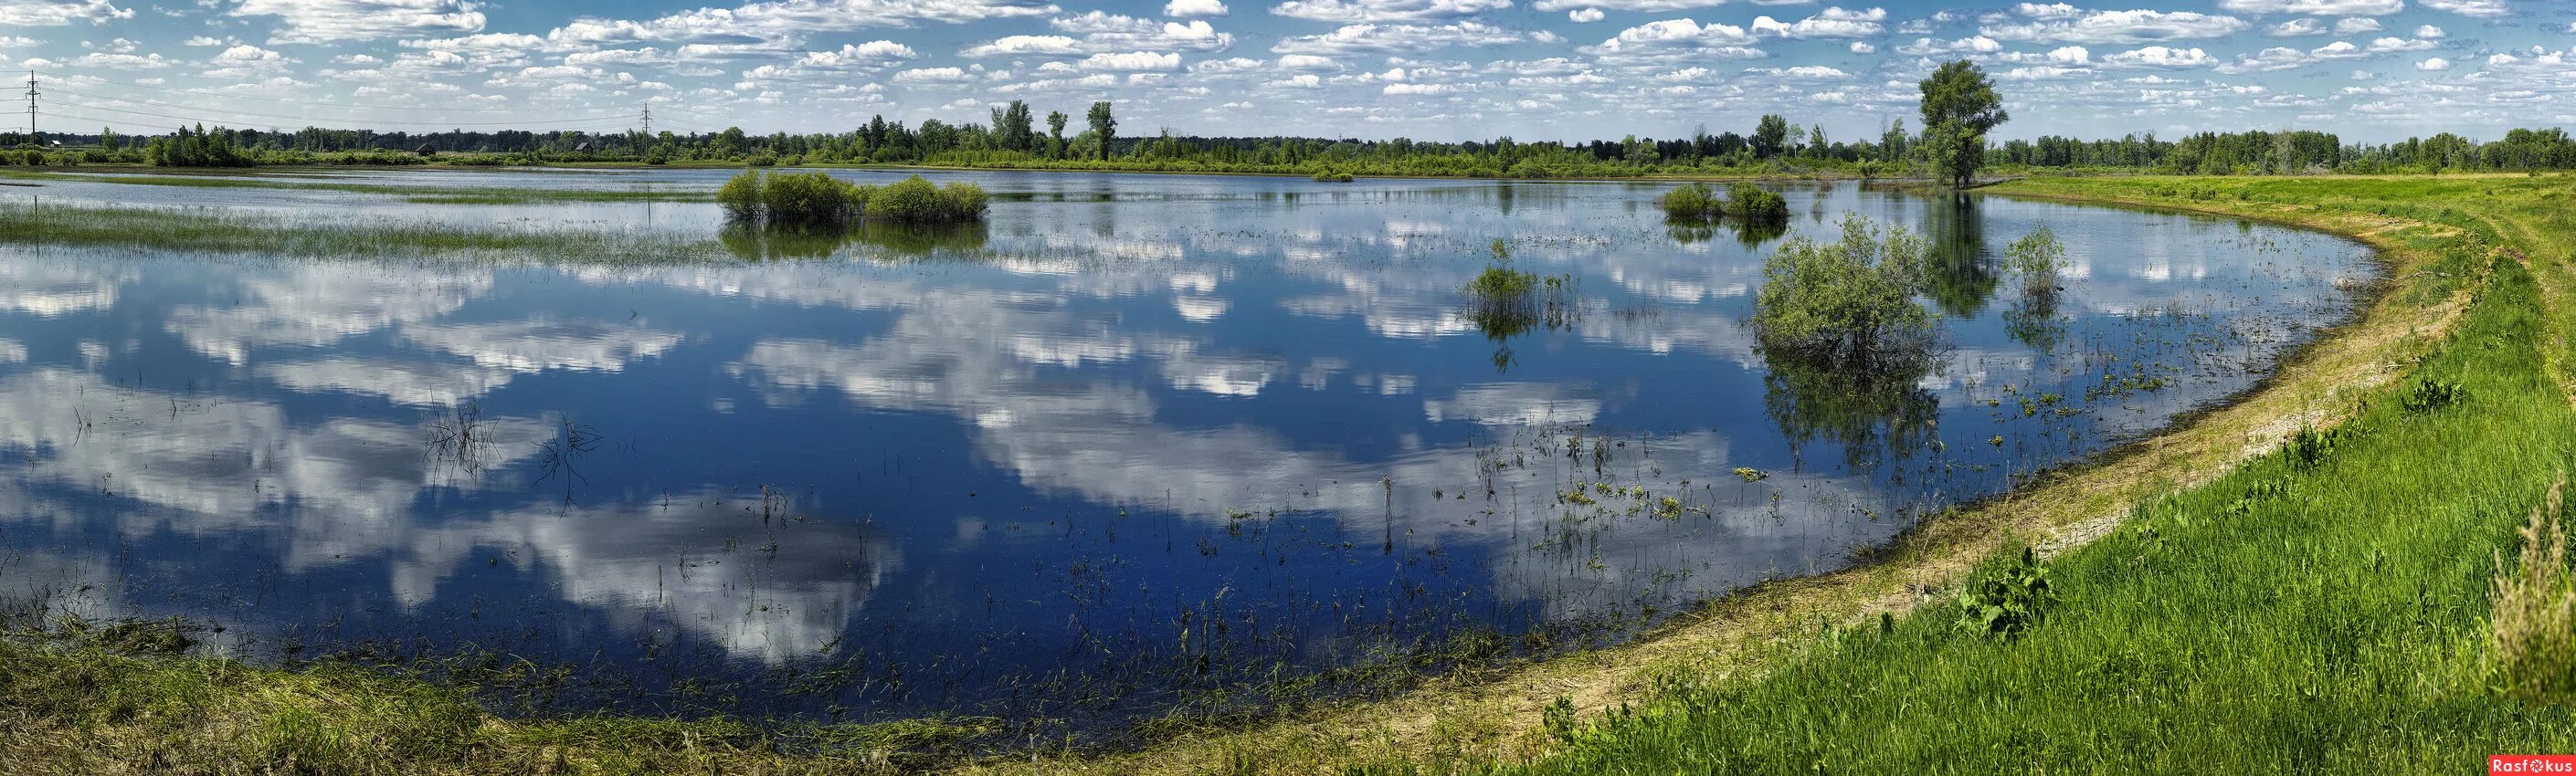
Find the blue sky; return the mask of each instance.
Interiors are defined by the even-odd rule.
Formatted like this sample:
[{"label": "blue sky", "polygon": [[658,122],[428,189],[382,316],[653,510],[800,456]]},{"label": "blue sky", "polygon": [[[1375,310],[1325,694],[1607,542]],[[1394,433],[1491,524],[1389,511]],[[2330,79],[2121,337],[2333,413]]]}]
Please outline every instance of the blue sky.
[{"label": "blue sky", "polygon": [[[2105,4],[1900,2],[1834,4],[1817,0],[822,0],[617,0],[0,0],[0,62],[38,71],[50,92],[38,118],[43,127],[164,131],[179,118],[255,128],[627,128],[650,105],[659,129],[844,130],[878,113],[905,120],[984,121],[988,105],[1017,98],[1077,116],[1091,100],[1116,100],[1123,133],[1282,134],[1447,140],[1509,135],[1526,140],[1685,135],[1696,127],[1747,132],[1758,115],[1774,111],[1848,139],[1914,113],[1914,81],[1945,58],[1974,58],[1998,77],[2014,118],[2001,137],[2301,127],[2339,131],[2348,140],[2384,141],[2447,130],[2489,138],[2509,127],[2576,125],[2576,3],[2562,0],[2119,0]],[[23,129],[23,112],[10,112],[0,128]]]}]

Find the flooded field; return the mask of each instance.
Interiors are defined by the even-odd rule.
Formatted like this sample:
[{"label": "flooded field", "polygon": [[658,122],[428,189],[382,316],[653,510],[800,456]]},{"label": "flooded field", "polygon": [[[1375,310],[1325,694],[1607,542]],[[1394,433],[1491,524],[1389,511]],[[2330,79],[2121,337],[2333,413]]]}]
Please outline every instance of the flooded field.
[{"label": "flooded field", "polygon": [[[1847,212],[1923,231],[1936,248],[1930,304],[1944,316],[1942,348],[1911,374],[1824,374],[1765,362],[1744,322],[1776,235],[1666,225],[1645,185],[976,173],[997,198],[983,226],[792,239],[728,229],[705,193],[728,171],[314,174],[292,188],[57,181],[0,191],[0,202],[233,209],[311,224],[423,223],[634,235],[673,254],[598,260],[309,259],[4,242],[0,256],[0,598],[89,617],[186,618],[209,650],[265,661],[337,658],[428,666],[485,684],[503,709],[590,709],[854,719],[977,714],[1079,735],[1110,735],[1137,720],[1377,689],[1396,676],[1617,640],[1691,603],[1764,580],[1836,568],[1935,510],[2003,492],[2019,477],[2106,450],[2256,383],[2278,356],[2341,317],[2377,271],[2356,243],[2233,220],[1992,199],[1952,202],[1838,186],[1787,187],[1793,234],[1829,237]],[[1472,316],[1461,288],[1495,262],[1565,281],[1545,316],[1508,325]],[[2002,246],[2044,224],[2069,248],[2062,293],[2035,305],[1996,266]],[[387,189],[445,185],[558,192],[538,200],[409,197]]]}]

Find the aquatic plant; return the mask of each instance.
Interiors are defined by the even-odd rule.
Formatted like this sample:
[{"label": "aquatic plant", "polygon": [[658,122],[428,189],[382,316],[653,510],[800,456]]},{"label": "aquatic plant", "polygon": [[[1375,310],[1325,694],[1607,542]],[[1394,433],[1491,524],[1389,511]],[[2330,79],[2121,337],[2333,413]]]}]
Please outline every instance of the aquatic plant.
[{"label": "aquatic plant", "polygon": [[2006,250],[2006,268],[2020,280],[2025,295],[2053,294],[2058,288],[2056,282],[2060,273],[2068,266],[2065,247],[2048,227],[2041,226],[2009,245]]},{"label": "aquatic plant", "polygon": [[1318,182],[1337,182],[1346,183],[1354,181],[1355,177],[1352,173],[1344,171],[1322,170],[1313,174],[1312,180]]},{"label": "aquatic plant", "polygon": [[980,220],[988,208],[989,195],[976,185],[962,182],[936,186],[918,175],[887,186],[866,200],[867,218],[907,223],[950,223]]},{"label": "aquatic plant", "polygon": [[1657,199],[1657,203],[1666,213],[1669,218],[1684,221],[1701,221],[1716,217],[1722,212],[1723,203],[1708,184],[1695,182],[1682,185],[1666,193]]},{"label": "aquatic plant", "polygon": [[1825,355],[1847,355],[1913,347],[1930,340],[1935,318],[1915,301],[1917,278],[1925,242],[1900,226],[1883,231],[1865,217],[1855,214],[1844,219],[1841,240],[1829,244],[1796,237],[1767,259],[1763,269],[1764,285],[1757,295],[1752,323],[1760,345],[1767,349]]},{"label": "aquatic plant", "polygon": [[1749,182],[1740,181],[1731,185],[1723,198],[1708,184],[1695,182],[1678,187],[1659,197],[1657,203],[1671,220],[1682,222],[1702,222],[1722,217],[1733,218],[1745,223],[1776,224],[1785,222],[1789,214],[1785,198]]},{"label": "aquatic plant", "polygon": [[1729,187],[1724,208],[1725,215],[1750,223],[1785,223],[1789,213],[1786,201],[1781,195],[1761,188],[1749,182],[1738,181]]}]

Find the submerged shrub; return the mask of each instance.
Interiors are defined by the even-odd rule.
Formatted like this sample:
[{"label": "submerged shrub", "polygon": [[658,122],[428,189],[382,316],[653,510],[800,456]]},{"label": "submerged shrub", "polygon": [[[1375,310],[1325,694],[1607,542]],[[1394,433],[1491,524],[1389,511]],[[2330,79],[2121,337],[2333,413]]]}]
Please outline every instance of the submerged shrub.
[{"label": "submerged shrub", "polygon": [[1727,215],[1750,222],[1775,223],[1787,220],[1789,212],[1785,198],[1776,193],[1765,190],[1749,182],[1738,182],[1731,185],[1728,191],[1725,211]]},{"label": "submerged shrub", "polygon": [[1312,180],[1319,182],[1341,182],[1345,183],[1354,181],[1355,177],[1352,173],[1324,170],[1313,173]]},{"label": "submerged shrub", "polygon": [[980,219],[988,207],[988,195],[974,184],[954,183],[942,188],[917,175],[874,192],[867,202],[866,213],[869,218],[908,223],[951,223]]},{"label": "submerged shrub", "polygon": [[989,206],[987,193],[972,184],[954,183],[940,188],[917,176],[885,188],[856,185],[819,172],[793,173],[768,173],[747,169],[718,189],[717,199],[734,221],[763,222],[772,227],[812,227],[841,225],[858,220],[862,215],[896,223],[956,223],[979,220]]},{"label": "submerged shrub", "polygon": [[1768,349],[1825,354],[1857,354],[1928,342],[1934,319],[1916,300],[1917,276],[1927,243],[1901,227],[1881,232],[1872,221],[1856,214],[1844,219],[1842,240],[1829,244],[1796,237],[1765,261],[1763,286],[1756,296],[1753,323],[1759,344]]},{"label": "submerged shrub", "polygon": [[2495,555],[2496,573],[2493,586],[2494,615],[2490,626],[2494,663],[2501,684],[2508,693],[2531,700],[2563,702],[2576,698],[2576,579],[2571,579],[2568,565],[2566,532],[2559,516],[2563,503],[2563,479],[2531,513],[2520,533],[2523,542],[2516,563],[2509,567],[2500,551]]},{"label": "submerged shrub", "polygon": [[814,225],[838,223],[854,218],[864,207],[873,187],[858,186],[818,172],[769,174],[762,189],[761,201],[772,223],[799,225]]},{"label": "submerged shrub", "polygon": [[1657,204],[1664,209],[1668,217],[1678,219],[1705,219],[1719,215],[1723,204],[1707,184],[1694,182],[1675,188],[1658,198]]},{"label": "submerged shrub", "polygon": [[2048,578],[2048,569],[2038,562],[2032,549],[2025,547],[2017,560],[1991,564],[1963,586],[1957,598],[1960,627],[1979,635],[2009,639],[2020,635],[2040,623],[2059,598]]},{"label": "submerged shrub", "polygon": [[740,221],[757,220],[763,213],[763,185],[761,172],[755,170],[747,170],[731,179],[720,188],[715,196],[730,218]]},{"label": "submerged shrub", "polygon": [[2067,266],[2065,247],[2048,227],[2042,226],[2007,246],[2006,251],[2006,268],[2018,277],[2026,294],[2034,295],[2054,292],[2057,275]]}]

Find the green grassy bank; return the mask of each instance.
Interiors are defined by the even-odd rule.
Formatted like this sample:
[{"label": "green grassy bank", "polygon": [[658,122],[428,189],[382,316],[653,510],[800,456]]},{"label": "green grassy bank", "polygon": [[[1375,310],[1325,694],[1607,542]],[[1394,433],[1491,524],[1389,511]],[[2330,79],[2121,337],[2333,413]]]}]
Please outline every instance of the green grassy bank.
[{"label": "green grassy bank", "polygon": [[[2467,312],[2447,341],[2342,425],[2260,458],[2206,486],[2149,502],[2105,538],[2048,564],[2048,584],[2058,602],[2016,639],[1961,626],[1962,609],[1939,600],[1908,616],[1830,630],[1751,679],[1677,675],[1666,688],[1595,721],[1561,720],[1550,730],[1560,744],[1542,758],[1486,768],[1491,773],[2097,773],[2178,772],[2418,773],[2478,771],[2488,753],[2576,751],[2576,717],[2563,705],[2572,654],[2557,646],[2514,660],[2519,634],[2496,599],[2499,560],[2521,552],[2520,530],[2569,468],[2576,418],[2554,366],[2566,356],[2568,310],[2543,303],[2568,270],[2568,180],[2031,181],[2002,192],[2173,204],[2303,223],[2314,210],[2385,213],[2451,226],[2457,233],[2421,241],[2439,261],[2412,270],[2474,283]],[[2558,585],[2539,594],[2562,600],[2573,592]]]},{"label": "green grassy bank", "polygon": [[[961,725],[798,727],[764,732],[733,720],[496,719],[455,688],[349,668],[269,670],[167,653],[165,640],[24,625],[0,641],[0,762],[26,773],[869,773],[939,766],[982,773],[1251,773],[2154,772],[2471,772],[2488,752],[2576,751],[2576,716],[2549,702],[2576,690],[2576,656],[2545,627],[2576,591],[2543,574],[2497,617],[2498,559],[2514,569],[2526,521],[2576,457],[2576,413],[2567,390],[2576,182],[2564,177],[2384,179],[2058,179],[2012,182],[1994,193],[2239,214],[2357,236],[2387,254],[2392,286],[2356,321],[2286,366],[2266,387],[2155,439],[1997,502],[1936,517],[1857,569],[1763,586],[1701,608],[1637,644],[1431,681],[1408,694],[1282,719],[1179,732],[1137,753],[1037,752],[987,760],[953,750]],[[1963,583],[2002,570],[2026,543],[2042,543],[2053,604],[2019,636],[1998,639],[1963,628],[1952,598]]]}]

